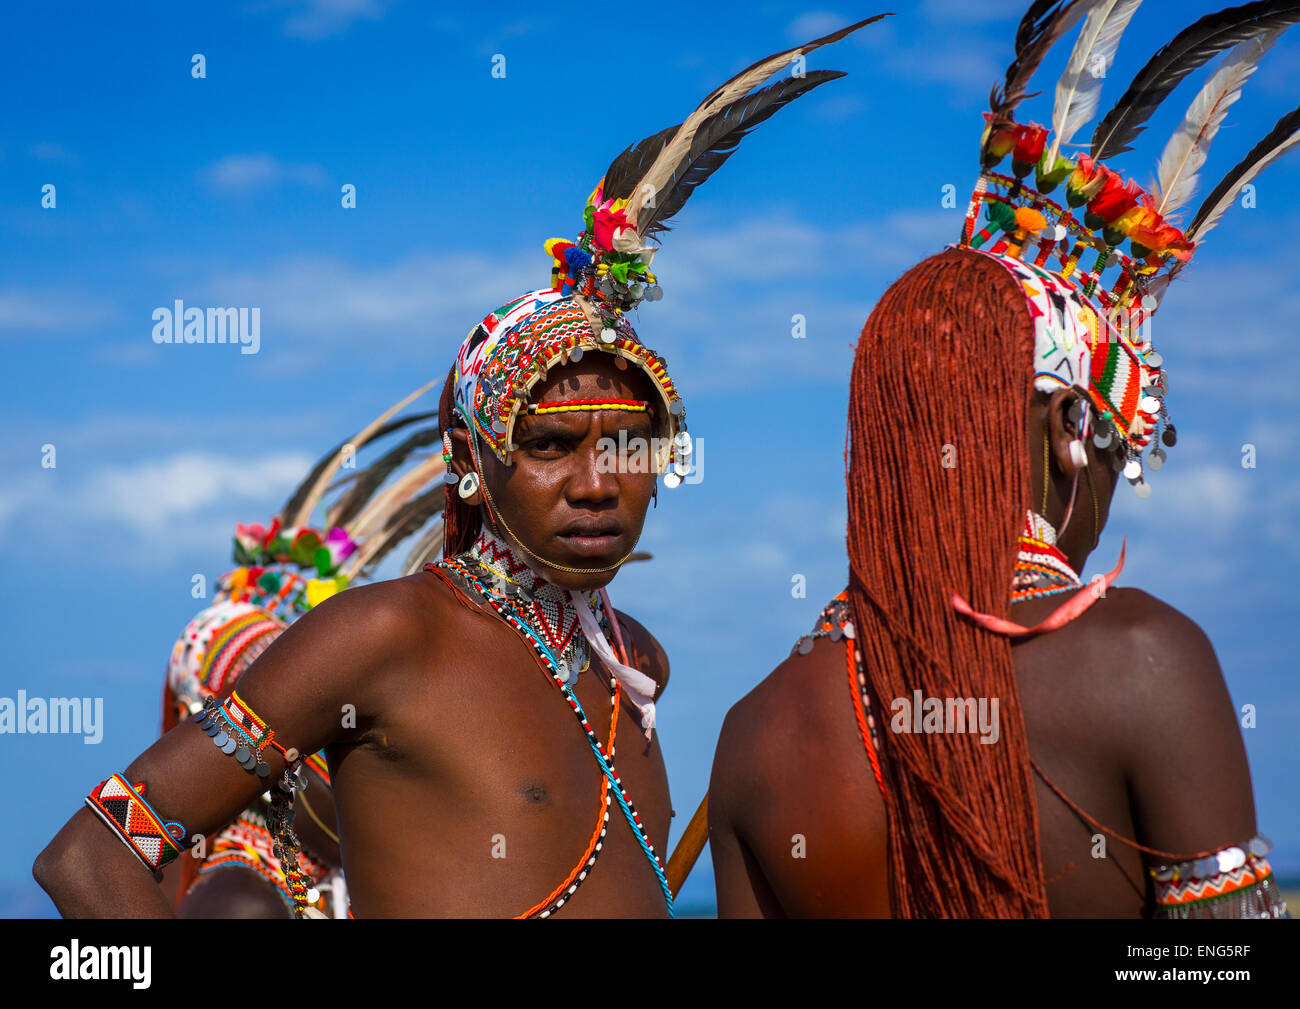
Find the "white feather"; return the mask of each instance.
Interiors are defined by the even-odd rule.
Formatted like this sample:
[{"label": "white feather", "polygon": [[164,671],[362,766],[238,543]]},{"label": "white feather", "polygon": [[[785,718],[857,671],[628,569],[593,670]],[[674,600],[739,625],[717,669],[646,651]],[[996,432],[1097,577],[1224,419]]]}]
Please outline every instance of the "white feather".
[{"label": "white feather", "polygon": [[1244,41],[1231,50],[1190,105],[1180,125],[1166,144],[1158,163],[1157,174],[1160,197],[1156,212],[1166,215],[1184,205],[1193,195],[1212,140],[1220,128],[1228,110],[1240,98],[1243,85],[1255,71],[1261,58],[1275,42],[1282,28]]},{"label": "white feather", "polygon": [[1121,36],[1142,0],[1094,0],[1063,74],[1056,86],[1052,125],[1053,137],[1046,164],[1053,164],[1062,144],[1068,144],[1076,132],[1096,115],[1105,72],[1112,64]]},{"label": "white feather", "polygon": [[1208,232],[1214,228],[1225,211],[1236,202],[1243,188],[1250,183],[1267,167],[1280,157],[1300,144],[1300,130],[1297,130],[1275,147],[1240,178],[1231,192],[1225,193],[1213,210],[1207,214],[1199,228],[1193,233],[1189,233],[1187,237],[1194,240],[1198,247]]}]

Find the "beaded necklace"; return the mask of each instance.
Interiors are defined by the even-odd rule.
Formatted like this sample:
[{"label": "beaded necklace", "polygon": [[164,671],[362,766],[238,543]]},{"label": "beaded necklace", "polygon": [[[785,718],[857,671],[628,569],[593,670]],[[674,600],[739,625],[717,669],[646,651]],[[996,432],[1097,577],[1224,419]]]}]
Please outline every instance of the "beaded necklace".
[{"label": "beaded necklace", "polygon": [[1064,553],[1056,546],[1057,532],[1050,522],[1032,510],[1027,510],[1024,528],[1018,539],[1018,550],[1012,578],[1011,603],[1060,594],[1078,589],[1083,584]]},{"label": "beaded necklace", "polygon": [[[506,544],[485,530],[470,551],[425,567],[454,585],[458,582],[473,591],[525,640],[560,692],[582,728],[603,775],[601,819],[580,865],[557,891],[564,894],[556,901],[554,892],[543,911],[529,911],[543,918],[562,906],[585,878],[602,848],[608,821],[610,794],[618,804],[660,884],[670,918],[674,915],[673,899],[664,868],[613,763],[613,740],[621,691],[617,680],[611,676],[612,707],[610,741],[608,750],[595,733],[570,684],[576,682],[577,672],[552,650],[548,641],[559,627],[567,626],[566,614],[574,607],[565,594],[554,595],[560,618],[553,621],[546,607],[536,608],[533,593],[538,585],[553,589],[518,560]],[[585,655],[585,640],[576,622],[563,640],[580,643]],[[609,626],[609,617],[601,608],[597,613],[598,623]],[[544,632],[533,625],[533,620],[552,620]],[[503,571],[510,577],[501,588]]]},{"label": "beaded necklace", "polygon": [[[528,624],[539,636],[556,660],[562,679],[571,684],[576,682],[578,674],[589,666],[590,659],[575,605],[566,591],[540,577],[523,561],[519,560],[507,544],[489,530],[484,529],[464,557],[467,564],[481,568],[476,579],[487,584],[517,618]],[[598,623],[604,625],[606,620],[598,593],[585,595],[596,613]]]}]

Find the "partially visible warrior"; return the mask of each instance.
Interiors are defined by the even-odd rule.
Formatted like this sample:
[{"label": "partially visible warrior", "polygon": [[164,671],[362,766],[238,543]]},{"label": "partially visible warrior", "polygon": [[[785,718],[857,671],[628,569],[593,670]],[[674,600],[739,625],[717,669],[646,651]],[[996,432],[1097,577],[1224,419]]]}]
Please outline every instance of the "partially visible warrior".
[{"label": "partially visible warrior", "polygon": [[[1245,182],[1300,139],[1300,111],[1290,114],[1212,193],[1184,233],[1163,217],[1188,198],[1210,136],[1271,38],[1300,13],[1277,17],[1256,3],[1204,19],[1178,38],[1225,39],[1200,50],[1200,62],[1238,43],[1188,112],[1219,108],[1217,121],[1176,133],[1160,162],[1160,197],[1147,194],[1099,163],[1133,137],[1157,100],[1141,92],[1149,67],[1094,134],[1093,156],[1058,157],[1073,128],[1072,97],[1084,80],[1070,69],[1057,91],[1056,138],[1010,119],[1045,46],[1090,9],[1069,67],[1087,67],[1099,37],[1118,41],[1117,4],[1035,4],[1017,38],[1022,43],[984,134],[983,167],[959,246],[926,260],[891,285],[868,319],[856,350],[850,395],[848,466],[849,582],[786,661],[730,711],[718,745],[709,798],[710,838],[722,916],[1286,917],[1258,827],[1243,740],[1215,653],[1202,631],[1187,617],[1140,589],[1112,587],[1124,560],[1086,586],[1080,575],[1106,524],[1115,487],[1124,482],[1144,497],[1176,436],[1165,401],[1169,382],[1147,322],[1167,285]],[[1065,181],[1064,207],[1044,195]],[[1012,175],[992,170],[1010,152]],[[1187,51],[1178,39],[1160,53]]]},{"label": "partially visible warrior", "polygon": [[[444,388],[439,420],[448,469],[443,560],[409,577],[349,589],[315,607],[281,634],[244,674],[224,703],[209,697],[199,717],[169,733],[120,773],[100,784],[36,862],[35,874],[64,915],[166,915],[169,909],[148,873],[177,856],[196,834],[211,834],[273,785],[267,828],[290,863],[300,850],[290,817],[305,754],[326,750],[351,906],[356,916],[664,916],[673,912],[661,858],[670,818],[667,778],[654,729],[656,701],[668,680],[668,661],[652,634],[612,606],[604,588],[634,551],[660,474],[671,487],[692,471],[683,402],[660,357],[643,345],[624,313],[660,293],[647,244],[752,128],[793,99],[839,74],[819,70],[764,84],[810,51],[853,28],[762,60],[716,90],[686,120],[627,149],[613,162],[584,209],[584,229],[575,242],[551,240],[552,288],[525,294],[488,315],[465,338]],[[305,915],[306,897],[290,876],[297,912]]]},{"label": "partially visible warrior", "polygon": [[[403,399],[317,462],[269,526],[239,523],[234,538],[235,568],[220,577],[214,601],[187,624],[171,650],[164,689],[163,733],[202,711],[208,698],[225,702],[243,673],[296,618],[344,588],[368,578],[380,560],[437,516],[406,562],[406,570],[418,570],[440,543],[445,461],[427,451],[440,442],[436,411],[390,418],[431,388],[432,382]],[[292,917],[296,882],[305,886],[308,906],[330,917],[346,915],[347,903],[328,764],[323,751],[304,758],[301,779],[308,787],[297,793],[292,829],[301,842],[297,861],[302,880],[293,882],[268,826],[269,794],[263,795],[222,830],[167,867],[163,881],[181,917]],[[356,466],[358,452],[375,448],[396,432],[404,436],[367,466]],[[306,524],[318,504],[323,507],[328,529],[324,533]],[[348,472],[329,487],[324,486],[346,468]],[[324,493],[339,491],[327,506]]]}]

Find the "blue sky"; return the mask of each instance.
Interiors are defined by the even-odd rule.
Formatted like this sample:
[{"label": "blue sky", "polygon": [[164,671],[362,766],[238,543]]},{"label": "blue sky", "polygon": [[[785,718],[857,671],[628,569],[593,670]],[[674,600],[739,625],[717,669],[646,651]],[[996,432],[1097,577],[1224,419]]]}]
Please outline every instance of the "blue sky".
[{"label": "blue sky", "polygon": [[[9,99],[0,129],[0,344],[5,356],[0,445],[0,546],[12,572],[0,585],[0,629],[6,657],[0,696],[103,696],[107,727],[99,746],[68,736],[0,736],[11,817],[0,843],[0,914],[48,915],[53,909],[29,877],[31,859],[96,782],[127,763],[156,733],[161,676],[171,642],[195,609],[190,577],[224,571],[234,522],[266,520],[314,456],[416,385],[445,373],[461,337],[488,309],[549,280],[542,240],[575,235],[587,192],[623,146],[679,119],[725,77],[761,56],[878,11],[850,6],[660,4],[655,17],[610,18],[608,5],[441,7],[379,0],[272,0],[240,4],[56,4],[14,11],[0,44]],[[610,588],[614,600],[657,632],[673,660],[673,683],[659,714],[680,829],[705,790],[713,744],[727,707],[775,665],[844,581],[843,419],[853,342],[875,299],[902,270],[955,237],[961,211],[942,207],[943,186],[970,191],[988,89],[1003,72],[1024,0],[926,0],[810,59],[809,66],[849,72],[766,123],[693,199],[655,263],[667,296],[638,315],[644,341],[666,354],[706,460],[702,483],[662,494],[642,542],[656,560],[627,569]],[[1127,534],[1130,556],[1121,584],[1142,586],[1191,615],[1214,641],[1235,703],[1256,705],[1258,727],[1245,730],[1262,830],[1275,840],[1279,870],[1300,876],[1300,824],[1294,775],[1300,706],[1292,639],[1300,484],[1294,327],[1300,295],[1283,241],[1297,232],[1300,159],[1292,156],[1259,179],[1255,209],[1233,208],[1171,293],[1153,325],[1168,368],[1179,442],[1145,502],[1122,490],[1095,563],[1107,569]],[[1297,102],[1300,34],[1268,54],[1210,153],[1203,193]],[[261,308],[261,350],[153,344],[151,312],[175,301]],[[1101,100],[1107,108],[1154,49],[1213,4],[1146,2],[1130,26]],[[1119,167],[1147,182],[1162,145],[1207,74],[1187,80]],[[1021,115],[1042,122],[1071,41],[1049,58]],[[700,907],[713,893],[706,854],[682,901]],[[356,186],[356,209],[340,207],[342,185]],[[793,575],[807,576],[807,598],[791,598]],[[807,317],[807,338],[790,337],[793,315]],[[205,55],[207,78],[191,77],[193,54]],[[56,446],[57,468],[40,467],[45,444]],[[56,208],[40,207],[44,185],[56,186]],[[1255,446],[1255,468],[1242,468],[1243,445]]]}]

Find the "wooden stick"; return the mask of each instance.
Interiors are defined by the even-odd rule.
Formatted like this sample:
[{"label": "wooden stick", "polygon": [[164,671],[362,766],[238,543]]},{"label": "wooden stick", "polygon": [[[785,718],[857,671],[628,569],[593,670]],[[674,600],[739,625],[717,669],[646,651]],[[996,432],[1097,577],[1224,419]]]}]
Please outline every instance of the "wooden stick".
[{"label": "wooden stick", "polygon": [[708,840],[708,826],[707,811],[708,797],[707,792],[691,819],[670,858],[665,873],[670,888],[676,898]]}]

